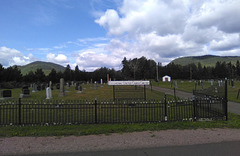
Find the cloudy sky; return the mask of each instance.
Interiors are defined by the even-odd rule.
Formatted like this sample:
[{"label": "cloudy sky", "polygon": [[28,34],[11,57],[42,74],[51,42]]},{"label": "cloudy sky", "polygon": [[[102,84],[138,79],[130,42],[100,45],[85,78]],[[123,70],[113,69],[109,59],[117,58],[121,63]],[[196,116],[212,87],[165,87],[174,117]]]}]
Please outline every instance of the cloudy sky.
[{"label": "cloudy sky", "polygon": [[128,59],[144,56],[148,59],[152,59],[156,61],[165,64],[176,58],[184,56],[195,56],[207,54],[225,56],[240,56],[240,0],[0,0],[0,62],[5,68],[14,65],[24,65],[37,60],[52,62],[65,66],[68,64],[74,69],[76,65],[87,71],[91,71],[100,67],[105,67],[119,69],[121,68],[121,62],[125,56]]}]

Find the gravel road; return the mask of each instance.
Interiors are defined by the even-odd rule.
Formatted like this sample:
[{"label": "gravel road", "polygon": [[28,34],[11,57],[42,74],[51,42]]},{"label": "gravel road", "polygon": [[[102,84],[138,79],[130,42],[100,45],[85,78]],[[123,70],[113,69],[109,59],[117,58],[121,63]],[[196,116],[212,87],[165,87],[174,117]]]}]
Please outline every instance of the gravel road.
[{"label": "gravel road", "polygon": [[22,137],[0,138],[0,155],[7,155],[28,154],[51,153],[69,152],[90,151],[114,150],[143,148],[168,146],[185,145],[201,144],[210,143],[214,143],[226,141],[240,141],[240,129],[199,129],[195,130],[173,130],[153,131],[137,132],[120,134],[102,135],[77,136],[59,137]]}]

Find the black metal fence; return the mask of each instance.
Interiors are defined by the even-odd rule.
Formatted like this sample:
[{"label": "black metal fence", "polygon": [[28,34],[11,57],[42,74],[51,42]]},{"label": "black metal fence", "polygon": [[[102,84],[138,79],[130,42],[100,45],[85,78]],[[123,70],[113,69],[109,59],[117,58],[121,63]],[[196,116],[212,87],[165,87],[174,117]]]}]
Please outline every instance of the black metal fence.
[{"label": "black metal fence", "polygon": [[80,124],[88,124],[111,123],[142,123],[174,121],[196,121],[204,119],[217,120],[225,120],[227,115],[224,108],[226,103],[223,98],[213,98],[215,99],[200,98],[185,100],[168,100],[165,96],[165,99],[161,100],[117,101],[99,101],[95,100],[91,101],[68,101],[46,100],[42,101],[30,100],[8,100],[0,101],[0,125],[57,125]]},{"label": "black metal fence", "polygon": [[[195,97],[198,109],[199,110],[203,110],[201,111],[206,112],[205,110],[207,110],[207,112],[210,112],[213,114],[217,114],[221,113],[224,114],[225,118],[225,120],[228,120],[228,111],[227,107],[228,102],[227,93],[227,88],[228,84],[227,83],[227,79],[225,79],[225,81],[224,85],[213,85],[210,87],[206,89],[199,90],[195,90],[194,89],[193,94]],[[207,105],[203,106],[199,105],[202,102],[198,102],[199,99],[204,99],[205,102],[207,102]],[[198,104],[199,106],[198,108]]]}]

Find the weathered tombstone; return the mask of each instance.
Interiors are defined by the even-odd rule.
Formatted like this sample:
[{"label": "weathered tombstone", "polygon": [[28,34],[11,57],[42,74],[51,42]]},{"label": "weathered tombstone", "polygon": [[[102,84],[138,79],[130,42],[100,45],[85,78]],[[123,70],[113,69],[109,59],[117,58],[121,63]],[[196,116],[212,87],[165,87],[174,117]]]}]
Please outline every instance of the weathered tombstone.
[{"label": "weathered tombstone", "polygon": [[94,89],[96,90],[98,86],[97,87],[97,82],[95,80],[94,85]]},{"label": "weathered tombstone", "polygon": [[6,98],[12,98],[12,91],[10,90],[5,90],[1,91],[1,98],[5,99]]},{"label": "weathered tombstone", "polygon": [[199,80],[198,82],[198,86],[201,86],[201,82],[203,81]]},{"label": "weathered tombstone", "polygon": [[37,88],[37,84],[35,83],[34,82],[32,92],[37,92],[38,91]]},{"label": "weathered tombstone", "polygon": [[64,85],[64,79],[62,77],[60,80],[60,91],[59,96],[65,96]]},{"label": "weathered tombstone", "polygon": [[71,81],[71,86],[74,86],[74,81]]},{"label": "weathered tombstone", "polygon": [[201,86],[203,90],[204,87],[204,83],[205,82],[201,81]]},{"label": "weathered tombstone", "polygon": [[78,81],[76,84],[75,82],[75,90],[78,90],[79,85]]},{"label": "weathered tombstone", "polygon": [[101,78],[101,87],[103,87],[103,80]]},{"label": "weathered tombstone", "polygon": [[58,82],[56,85],[56,89],[60,90],[58,89],[60,89],[60,84]]},{"label": "weathered tombstone", "polygon": [[213,80],[212,80],[210,81],[211,85],[212,87],[214,82]]},{"label": "weathered tombstone", "polygon": [[174,88],[178,88],[178,86],[177,81],[174,81]]},{"label": "weathered tombstone", "polygon": [[66,88],[69,89],[70,87],[70,83],[68,81],[66,84]]},{"label": "weathered tombstone", "polygon": [[28,89],[24,89],[24,87],[22,90],[22,94],[20,94],[20,98],[30,97],[31,95],[30,94],[30,90]]},{"label": "weathered tombstone", "polygon": [[52,97],[52,92],[50,87],[47,87],[46,90],[46,99],[51,99]]},{"label": "weathered tombstone", "polygon": [[231,87],[234,88],[234,80],[232,78],[231,83]]},{"label": "weathered tombstone", "polygon": [[47,86],[51,88],[52,86],[52,81],[49,81],[49,86]]},{"label": "weathered tombstone", "polygon": [[82,93],[83,89],[82,91],[82,86],[78,86],[78,92],[76,93]]}]

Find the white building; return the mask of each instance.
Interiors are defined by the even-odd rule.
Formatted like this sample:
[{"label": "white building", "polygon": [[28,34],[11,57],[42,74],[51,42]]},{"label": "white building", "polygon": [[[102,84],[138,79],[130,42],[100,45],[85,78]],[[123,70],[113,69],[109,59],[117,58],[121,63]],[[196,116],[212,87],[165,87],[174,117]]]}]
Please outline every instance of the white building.
[{"label": "white building", "polygon": [[162,81],[165,82],[170,82],[171,81],[171,77],[167,75],[166,74],[163,78],[162,76]]}]

